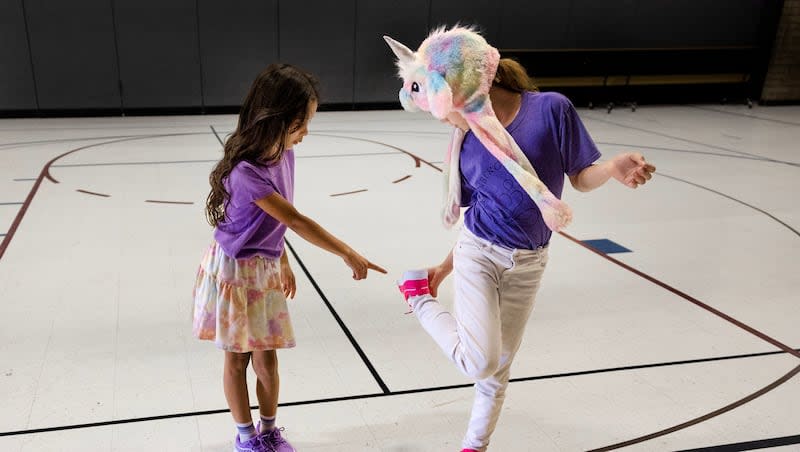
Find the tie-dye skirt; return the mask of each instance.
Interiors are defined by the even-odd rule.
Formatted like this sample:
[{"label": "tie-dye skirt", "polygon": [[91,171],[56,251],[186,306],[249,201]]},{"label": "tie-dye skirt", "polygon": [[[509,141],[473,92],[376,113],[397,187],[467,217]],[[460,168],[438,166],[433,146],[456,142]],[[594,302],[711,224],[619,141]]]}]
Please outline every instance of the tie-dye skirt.
[{"label": "tie-dye skirt", "polygon": [[280,260],[261,257],[234,259],[227,256],[217,242],[213,242],[205,254],[198,271],[194,291],[193,334],[200,339],[214,341],[217,347],[227,351],[243,353],[253,351],[295,347],[294,333],[281,283]]}]

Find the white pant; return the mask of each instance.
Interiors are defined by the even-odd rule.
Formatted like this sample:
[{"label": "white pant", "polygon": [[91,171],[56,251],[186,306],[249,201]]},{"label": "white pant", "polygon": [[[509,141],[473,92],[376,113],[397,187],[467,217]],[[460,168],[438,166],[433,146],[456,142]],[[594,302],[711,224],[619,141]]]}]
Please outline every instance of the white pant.
[{"label": "white pant", "polygon": [[463,373],[476,380],[476,392],[468,428],[462,447],[484,451],[495,428],[508,384],[511,364],[520,344],[547,261],[547,248],[532,250],[513,250],[496,245],[479,238],[464,227],[454,250],[454,285],[455,291],[454,314],[447,312],[438,301],[429,295],[414,297],[410,299],[421,325]]}]

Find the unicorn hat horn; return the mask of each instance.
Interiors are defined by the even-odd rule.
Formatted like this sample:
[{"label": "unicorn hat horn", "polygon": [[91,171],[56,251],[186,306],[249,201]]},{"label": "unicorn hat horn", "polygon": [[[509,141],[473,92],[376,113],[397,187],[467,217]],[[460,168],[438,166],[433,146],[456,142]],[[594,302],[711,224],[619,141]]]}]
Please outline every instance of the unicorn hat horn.
[{"label": "unicorn hat horn", "polygon": [[[449,30],[442,28],[433,31],[421,44],[416,53],[387,35],[383,37],[397,57],[398,74],[404,83],[398,94],[401,104],[406,111],[427,111],[439,119],[446,118],[452,111],[462,115],[472,131],[487,149],[509,172],[539,208],[548,227],[555,231],[567,226],[573,217],[569,206],[553,195],[539,178],[530,162],[512,137],[498,120],[492,108],[489,93],[500,59],[500,53],[471,28],[455,27]],[[465,135],[455,130],[445,160],[447,186],[443,216],[445,226],[450,227],[457,222],[460,214],[460,185],[458,161],[461,141]]]},{"label": "unicorn hat horn", "polygon": [[388,36],[384,35],[383,37],[386,41],[395,55],[397,56],[398,60],[406,62],[411,62],[414,58],[414,52],[404,45]]}]

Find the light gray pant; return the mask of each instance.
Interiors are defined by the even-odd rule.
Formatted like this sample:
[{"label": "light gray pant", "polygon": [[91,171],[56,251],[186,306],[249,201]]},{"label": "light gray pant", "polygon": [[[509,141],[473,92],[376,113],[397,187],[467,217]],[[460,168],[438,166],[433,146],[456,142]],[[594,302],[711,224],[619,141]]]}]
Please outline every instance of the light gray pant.
[{"label": "light gray pant", "polygon": [[454,250],[454,313],[447,312],[439,302],[429,295],[414,297],[411,301],[421,325],[463,373],[476,380],[476,392],[468,428],[462,447],[484,451],[495,428],[505,396],[510,374],[510,367],[521,341],[547,261],[547,248],[532,250],[512,250],[493,244],[476,236],[464,227]]}]

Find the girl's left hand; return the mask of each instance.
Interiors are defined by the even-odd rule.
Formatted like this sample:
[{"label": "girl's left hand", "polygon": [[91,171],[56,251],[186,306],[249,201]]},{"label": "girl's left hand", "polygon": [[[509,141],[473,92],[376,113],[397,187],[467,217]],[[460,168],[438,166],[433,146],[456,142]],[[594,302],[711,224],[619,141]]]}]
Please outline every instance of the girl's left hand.
[{"label": "girl's left hand", "polygon": [[640,185],[642,185],[652,178],[652,173],[656,170],[655,166],[646,162],[642,154],[638,153],[626,153],[617,156],[612,159],[612,176],[621,183],[631,188],[636,188]]},{"label": "girl's left hand", "polygon": [[295,277],[291,268],[288,262],[281,262],[281,281],[284,294],[288,299],[293,299],[296,291],[296,282]]}]

